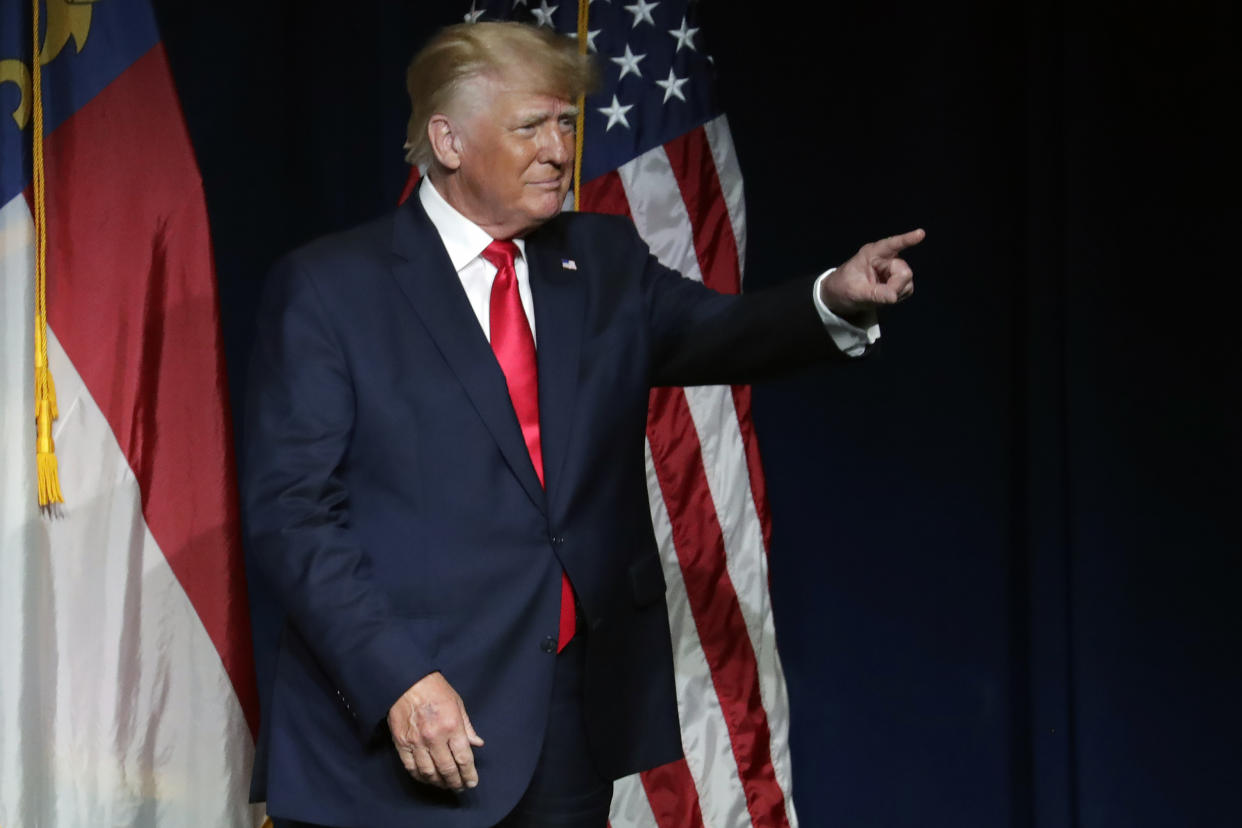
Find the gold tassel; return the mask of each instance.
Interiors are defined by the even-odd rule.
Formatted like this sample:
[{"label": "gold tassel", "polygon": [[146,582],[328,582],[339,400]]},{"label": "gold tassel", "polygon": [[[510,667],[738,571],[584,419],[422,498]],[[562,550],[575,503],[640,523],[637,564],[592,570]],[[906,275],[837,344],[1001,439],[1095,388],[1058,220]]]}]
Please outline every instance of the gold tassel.
[{"label": "gold tassel", "polygon": [[37,425],[37,463],[40,506],[48,506],[54,503],[64,503],[59,483],[58,464],[54,451],[54,443],[51,432],[52,418],[50,403],[45,399],[40,404],[36,419]]},{"label": "gold tassel", "polygon": [[35,408],[37,417],[41,402],[45,400],[50,403],[50,414],[53,419],[58,419],[59,415],[55,385],[46,356],[46,321],[36,316],[35,335],[36,346],[35,351]]},{"label": "gold tassel", "polygon": [[56,393],[47,355],[47,316],[46,305],[47,247],[46,188],[44,154],[44,138],[40,36],[40,1],[32,0],[32,153],[33,193],[36,242],[35,273],[35,412],[37,432],[36,456],[39,503],[41,507],[64,502],[59,482],[58,465],[52,435],[52,421],[59,416]]}]

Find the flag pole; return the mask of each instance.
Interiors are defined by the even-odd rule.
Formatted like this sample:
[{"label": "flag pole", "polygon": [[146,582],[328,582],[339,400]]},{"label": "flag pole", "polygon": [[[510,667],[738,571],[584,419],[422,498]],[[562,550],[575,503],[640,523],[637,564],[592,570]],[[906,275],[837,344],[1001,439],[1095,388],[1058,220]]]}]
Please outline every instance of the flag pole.
[{"label": "flag pole", "polygon": [[[584,143],[585,109],[585,89],[578,96],[577,104],[578,108],[576,121],[574,171],[574,211],[581,210],[581,171]],[[580,54],[586,55],[588,48],[588,28],[589,0],[578,0],[577,33],[577,41]]]}]

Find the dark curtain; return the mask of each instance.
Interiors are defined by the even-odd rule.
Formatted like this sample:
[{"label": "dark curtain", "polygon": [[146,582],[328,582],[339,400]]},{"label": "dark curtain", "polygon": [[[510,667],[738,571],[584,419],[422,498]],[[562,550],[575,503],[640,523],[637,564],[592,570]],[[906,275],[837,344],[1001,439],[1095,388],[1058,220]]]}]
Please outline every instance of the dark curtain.
[{"label": "dark curtain", "polygon": [[[1237,389],[1238,167],[1242,58],[1236,3],[1197,1],[1161,4],[940,2],[703,3],[702,11],[746,180],[749,220],[746,285],[753,290],[843,261],[865,240],[924,225],[930,238],[910,256],[919,276],[916,298],[884,315],[882,348],[866,361],[755,389],[755,412],[775,518],[771,581],[791,699],[796,801],[803,826],[1223,826],[1239,824],[1242,765],[1242,583]],[[462,2],[161,3],[156,8],[203,174],[215,243],[233,398],[240,403],[257,293],[274,258],[294,245],[389,209],[403,185],[404,64],[435,27],[461,18]],[[256,634],[271,635],[272,608],[255,589]]]}]

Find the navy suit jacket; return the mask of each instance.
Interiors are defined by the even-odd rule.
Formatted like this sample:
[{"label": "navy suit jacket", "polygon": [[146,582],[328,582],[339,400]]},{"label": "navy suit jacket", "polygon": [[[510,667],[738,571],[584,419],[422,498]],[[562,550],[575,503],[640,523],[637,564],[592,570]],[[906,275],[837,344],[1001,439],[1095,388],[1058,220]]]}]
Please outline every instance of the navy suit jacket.
[{"label": "navy suit jacket", "polygon": [[[538,339],[539,397],[546,491],[535,474],[501,372],[440,240],[416,198],[389,216],[299,249],[280,262],[267,284],[250,378],[242,485],[248,554],[286,613],[256,756],[255,789],[277,816],[343,826],[489,826],[503,817],[523,793],[540,752],[554,667],[562,566],[574,584],[587,630],[586,710],[592,760],[613,779],[681,756],[663,573],[650,519],[643,455],[648,392],[652,386],[746,382],[838,354],[812,305],[809,280],[743,297],[720,295],[660,265],[624,218],[585,214],[563,214],[529,235],[526,246]],[[389,708],[415,681],[438,669],[457,691],[486,745],[475,753],[481,784],[465,794],[448,793],[413,781],[398,761],[385,724]]]}]

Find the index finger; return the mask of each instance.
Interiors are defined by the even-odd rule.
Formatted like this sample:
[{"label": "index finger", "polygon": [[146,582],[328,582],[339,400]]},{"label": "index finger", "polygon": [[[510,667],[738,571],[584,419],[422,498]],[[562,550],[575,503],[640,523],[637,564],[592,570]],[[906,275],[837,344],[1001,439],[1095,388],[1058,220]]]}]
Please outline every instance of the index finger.
[{"label": "index finger", "polygon": [[876,251],[879,256],[886,258],[894,257],[903,250],[918,244],[925,238],[926,233],[921,227],[915,230],[881,239],[875,243]]}]

